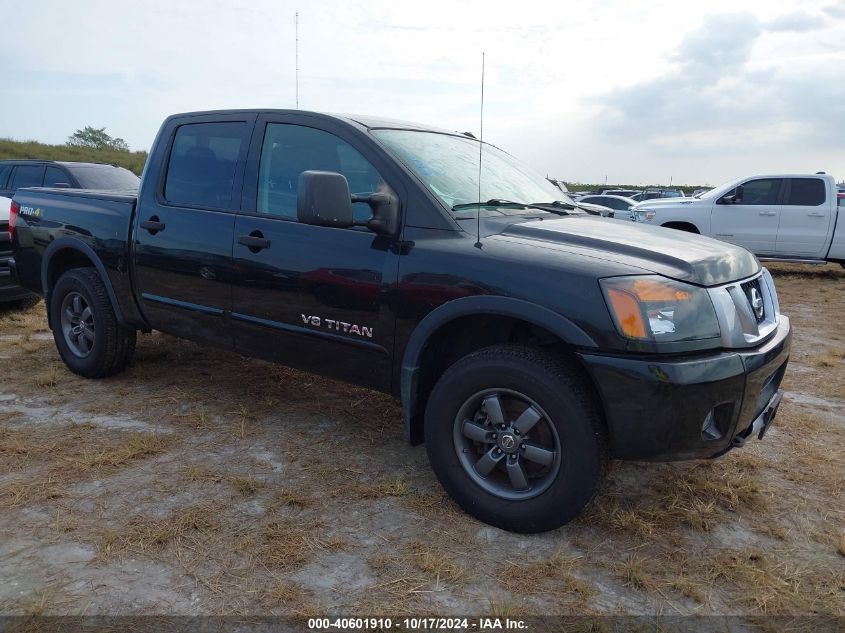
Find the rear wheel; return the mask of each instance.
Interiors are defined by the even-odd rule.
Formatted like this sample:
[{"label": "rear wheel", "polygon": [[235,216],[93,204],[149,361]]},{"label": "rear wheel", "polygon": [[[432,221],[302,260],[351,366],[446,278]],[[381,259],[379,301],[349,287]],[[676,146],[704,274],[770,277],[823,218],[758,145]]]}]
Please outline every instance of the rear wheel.
[{"label": "rear wheel", "polygon": [[436,385],[428,401],[425,423],[426,445],[432,466],[443,486],[465,511],[494,526],[517,532],[538,532],[557,528],[578,515],[593,497],[603,476],[606,463],[606,435],[597,404],[582,375],[552,357],[534,349],[512,346],[498,346],[485,349],[461,359],[445,372]]},{"label": "rear wheel", "polygon": [[119,325],[105,286],[94,268],[76,268],[68,271],[61,276],[50,293],[50,313],[54,339],[61,358],[71,371],[88,378],[98,378],[110,376],[123,371],[130,362],[135,349],[136,331]]}]

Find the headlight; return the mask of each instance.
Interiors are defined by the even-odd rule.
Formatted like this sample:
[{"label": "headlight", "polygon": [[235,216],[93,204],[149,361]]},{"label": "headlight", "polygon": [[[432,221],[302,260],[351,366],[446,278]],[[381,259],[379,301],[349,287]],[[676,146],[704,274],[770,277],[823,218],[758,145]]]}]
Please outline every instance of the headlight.
[{"label": "headlight", "polygon": [[688,341],[720,337],[720,331],[715,311],[707,291],[699,287],[658,276],[628,276],[602,279],[600,283],[618,331],[625,338],[642,341],[661,342]]},{"label": "headlight", "polygon": [[655,211],[651,209],[633,209],[634,214],[636,215],[637,221],[642,222],[648,221],[652,221],[655,215]]}]

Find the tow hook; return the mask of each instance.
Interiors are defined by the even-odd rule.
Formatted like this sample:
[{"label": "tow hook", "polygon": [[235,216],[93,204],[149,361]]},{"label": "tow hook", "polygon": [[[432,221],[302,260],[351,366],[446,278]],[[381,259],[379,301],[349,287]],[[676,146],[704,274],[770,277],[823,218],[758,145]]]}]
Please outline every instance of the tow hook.
[{"label": "tow hook", "polygon": [[746,443],[753,435],[757,435],[758,439],[762,440],[766,432],[770,426],[776,414],[783,395],[783,390],[778,390],[773,396],[765,408],[760,414],[746,430],[736,435],[732,441],[732,446],[736,448],[743,447]]}]

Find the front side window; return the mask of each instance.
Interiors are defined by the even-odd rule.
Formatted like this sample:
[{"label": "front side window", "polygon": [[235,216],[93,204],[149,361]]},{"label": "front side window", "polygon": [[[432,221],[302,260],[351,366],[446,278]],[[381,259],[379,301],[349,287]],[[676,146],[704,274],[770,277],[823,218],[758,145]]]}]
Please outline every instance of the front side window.
[{"label": "front side window", "polygon": [[[344,175],[349,183],[350,192],[354,194],[370,194],[378,191],[386,186],[376,169],[353,147],[338,137],[325,131],[298,125],[274,123],[267,123],[258,175],[257,209],[258,213],[278,216],[293,220],[297,219],[297,195],[299,175],[304,171],[315,170],[334,172]],[[354,203],[353,215],[356,220],[367,220],[373,213],[367,203]]]},{"label": "front side window", "polygon": [[43,165],[18,165],[13,174],[10,189],[16,190],[20,188],[29,187],[40,187],[42,183]]},{"label": "front side window", "polygon": [[217,209],[233,209],[233,188],[237,165],[242,149],[246,126],[245,122],[219,122],[181,125],[177,130],[172,147],[167,171],[164,195],[168,202],[192,206]]},{"label": "front side window", "polygon": [[824,183],[821,179],[815,178],[793,178],[790,182],[790,191],[786,201],[786,205],[803,206],[819,206],[825,202],[826,194]]},{"label": "front side window", "polygon": [[776,205],[781,185],[781,179],[774,178],[772,179],[761,179],[744,182],[742,199],[737,201],[738,204],[749,205]]}]

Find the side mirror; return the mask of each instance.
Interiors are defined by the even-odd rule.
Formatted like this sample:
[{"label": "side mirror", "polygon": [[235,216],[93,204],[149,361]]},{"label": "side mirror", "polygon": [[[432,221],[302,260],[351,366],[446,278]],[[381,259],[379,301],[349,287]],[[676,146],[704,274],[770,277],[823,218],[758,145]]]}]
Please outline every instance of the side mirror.
[{"label": "side mirror", "polygon": [[[340,173],[311,170],[302,172],[298,179],[297,213],[298,220],[305,224],[343,228],[362,225],[379,235],[396,235],[399,231],[399,200],[394,194],[386,192],[379,192],[367,195],[352,195],[349,190],[348,180]],[[352,203],[366,202],[372,209],[372,217],[364,222],[356,222],[353,218]]]},{"label": "side mirror", "polygon": [[351,202],[351,196],[346,178],[340,173],[320,171],[303,171],[298,178],[297,215],[299,222],[312,225],[345,228],[354,226]]},{"label": "side mirror", "polygon": [[732,204],[741,203],[742,201],[744,190],[742,185],[738,185],[732,192],[725,195],[720,198],[717,202],[720,204]]},{"label": "side mirror", "polygon": [[399,200],[394,194],[386,192],[378,192],[371,194],[362,196],[356,195],[352,195],[352,202],[365,202],[371,207],[373,214],[371,218],[364,223],[373,232],[380,235],[396,235],[399,231]]}]

